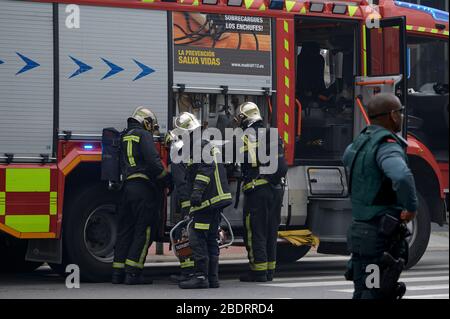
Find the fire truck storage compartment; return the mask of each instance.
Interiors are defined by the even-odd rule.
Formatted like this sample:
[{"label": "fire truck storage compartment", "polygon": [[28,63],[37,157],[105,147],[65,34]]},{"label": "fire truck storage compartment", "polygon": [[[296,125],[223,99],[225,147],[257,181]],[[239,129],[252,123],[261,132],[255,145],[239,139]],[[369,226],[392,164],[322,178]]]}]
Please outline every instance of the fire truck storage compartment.
[{"label": "fire truck storage compartment", "polygon": [[82,134],[101,134],[103,127],[115,127],[120,130],[126,126],[126,120],[137,106],[146,106],[154,111],[158,119],[162,132],[166,131],[168,114],[168,31],[166,11],[106,7],[80,6],[80,29],[70,29],[66,27],[66,4],[59,4],[59,31],[60,87],[60,132],[64,130]]},{"label": "fire truck storage compartment", "polygon": [[349,198],[335,199],[321,199],[315,198],[309,200],[308,209],[307,226],[314,234],[320,238],[321,242],[338,242],[345,243],[347,239],[346,238],[347,231],[350,226],[352,219],[351,203]]},{"label": "fire truck storage compartment", "polygon": [[302,106],[301,123],[301,134],[296,140],[295,159],[307,164],[312,160],[339,161],[346,147],[352,141],[353,129],[354,79],[357,72],[357,58],[355,54],[358,50],[357,30],[358,24],[350,21],[343,20],[339,21],[335,20],[301,17],[295,21],[297,55],[296,60],[296,97]]},{"label": "fire truck storage compartment", "polygon": [[0,0],[0,162],[5,153],[20,157],[35,158],[39,160],[41,154],[52,155],[53,132],[53,27],[52,4],[4,0]]}]

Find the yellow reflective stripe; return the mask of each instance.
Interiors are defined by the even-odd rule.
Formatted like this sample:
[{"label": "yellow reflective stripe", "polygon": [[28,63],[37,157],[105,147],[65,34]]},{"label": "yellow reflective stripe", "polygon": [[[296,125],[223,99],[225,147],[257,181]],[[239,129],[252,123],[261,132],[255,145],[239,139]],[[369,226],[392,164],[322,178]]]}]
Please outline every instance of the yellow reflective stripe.
[{"label": "yellow reflective stripe", "polygon": [[209,230],[210,226],[210,224],[199,223],[195,223],[194,227],[195,229],[204,230]]},{"label": "yellow reflective stripe", "polygon": [[205,208],[209,206],[210,206],[210,204],[209,200],[207,200],[203,202],[200,206],[196,207],[191,207],[190,212],[194,212]]},{"label": "yellow reflective stripe", "polygon": [[290,66],[289,61],[286,57],[284,60],[284,65],[287,70],[289,70]]},{"label": "yellow reflective stripe", "polygon": [[268,263],[266,262],[262,263],[251,263],[250,266],[251,270],[256,271],[266,271],[268,268]]},{"label": "yellow reflective stripe", "polygon": [[5,218],[5,225],[17,231],[26,233],[29,232],[49,232],[50,226],[50,215],[8,215]]},{"label": "yellow reflective stripe", "polygon": [[185,268],[191,268],[195,266],[194,261],[190,259],[185,260],[184,262],[180,262],[180,267],[184,269]]},{"label": "yellow reflective stripe", "polygon": [[[287,11],[290,12],[292,10],[296,3],[296,1],[292,1],[286,0],[285,2]],[[287,32],[288,32],[286,27],[285,30]],[[286,24],[287,24],[286,20],[285,23]]]},{"label": "yellow reflective stripe", "polygon": [[268,181],[265,179],[254,179],[254,180],[244,185],[243,188],[244,191],[255,187],[256,186],[258,186],[268,184]]},{"label": "yellow reflective stripe", "polygon": [[125,268],[125,263],[113,262],[113,268],[117,269],[121,269]]},{"label": "yellow reflective stripe", "polygon": [[137,143],[141,142],[140,141],[140,137],[138,136],[132,135],[128,135],[123,137],[123,140],[127,142],[133,141]]},{"label": "yellow reflective stripe", "polygon": [[303,6],[300,12],[300,14],[306,14],[307,12],[306,6]]},{"label": "yellow reflective stripe", "polygon": [[288,108],[290,104],[290,99],[289,95],[285,94],[285,104]]},{"label": "yellow reflective stripe", "polygon": [[185,201],[181,202],[181,208],[186,208],[190,207],[190,201]]},{"label": "yellow reflective stripe", "polygon": [[157,176],[157,179],[160,179],[166,176],[168,173],[166,170],[163,170],[161,174]]},{"label": "yellow reflective stripe", "polygon": [[287,52],[289,52],[289,43],[287,39],[285,39],[284,42],[284,47]]},{"label": "yellow reflective stripe", "polygon": [[148,253],[148,250],[150,243],[151,228],[149,225],[146,229],[146,239],[143,250],[142,249],[141,255],[138,263],[143,265],[146,257]]},{"label": "yellow reflective stripe", "polygon": [[211,204],[214,204],[219,202],[223,200],[232,199],[232,197],[231,193],[227,193],[217,196],[214,197],[210,199]]},{"label": "yellow reflective stripe", "polygon": [[4,192],[0,192],[0,216],[1,216],[5,215],[6,209],[6,193]]},{"label": "yellow reflective stripe", "polygon": [[288,113],[285,113],[284,120],[285,124],[288,125],[289,125],[289,117]]},{"label": "yellow reflective stripe", "polygon": [[57,213],[57,198],[58,196],[57,192],[50,192],[50,215],[56,215]]},{"label": "yellow reflective stripe", "polygon": [[267,265],[267,269],[270,270],[275,270],[276,266],[276,261],[272,261],[274,262],[268,262]]},{"label": "yellow reflective stripe", "polygon": [[431,33],[437,34],[439,31],[438,29],[433,29],[432,28]]},{"label": "yellow reflective stripe", "polygon": [[50,168],[6,168],[6,192],[50,192]]},{"label": "yellow reflective stripe", "polygon": [[285,76],[285,85],[288,89],[290,86],[290,81],[288,76]]},{"label": "yellow reflective stripe", "polygon": [[449,31],[444,31],[444,33],[442,33],[446,36],[449,36]]},{"label": "yellow reflective stripe", "polygon": [[250,142],[247,135],[245,135],[242,137],[243,143],[244,141],[244,146],[240,148],[240,153],[248,151],[249,152],[249,156],[252,164],[252,167],[256,167],[257,166],[257,162],[256,149],[257,143],[255,142]]},{"label": "yellow reflective stripe", "polygon": [[127,142],[127,155],[130,166],[134,167],[135,166],[136,166],[135,160],[133,155],[133,151],[132,144],[134,142],[138,143],[140,142],[140,138],[139,136],[129,135],[124,137],[123,136],[123,141]]},{"label": "yellow reflective stripe", "polygon": [[210,178],[207,176],[199,174],[197,174],[195,178],[195,180],[203,181],[204,182],[208,184],[210,183]]},{"label": "yellow reflective stripe", "polygon": [[284,140],[286,144],[289,144],[289,136],[287,132],[284,132]]},{"label": "yellow reflective stripe", "polygon": [[408,31],[412,31],[414,27],[411,25],[407,25],[406,28]]},{"label": "yellow reflective stripe", "polygon": [[285,19],[284,22],[284,31],[287,32],[289,31],[289,25],[287,21]]},{"label": "yellow reflective stripe", "polygon": [[252,241],[252,235],[250,218],[250,214],[247,214],[245,222],[246,223],[247,237],[247,244],[248,254],[250,265],[254,263],[254,257]]},{"label": "yellow reflective stripe", "polygon": [[224,194],[224,193],[221,182],[220,177],[217,161],[215,154],[214,156],[215,167],[215,171],[214,173],[216,185],[218,192],[218,197],[223,196]]},{"label": "yellow reflective stripe", "polygon": [[353,17],[356,13],[358,9],[358,6],[348,6],[348,9],[350,17]]},{"label": "yellow reflective stripe", "polygon": [[126,265],[129,266],[137,268],[142,269],[144,268],[144,264],[137,263],[131,260],[127,259],[125,262]]},{"label": "yellow reflective stripe", "polygon": [[148,180],[150,180],[148,176],[142,173],[136,173],[134,174],[133,174],[128,177],[127,176],[127,180],[138,178],[142,178]]},{"label": "yellow reflective stripe", "polygon": [[426,28],[424,27],[419,27],[418,30],[420,32],[425,32],[426,30]]},{"label": "yellow reflective stripe", "polygon": [[363,26],[363,69],[364,67],[363,74],[365,76],[367,76],[368,72],[367,55],[367,38],[366,31],[367,33],[366,26]]},{"label": "yellow reflective stripe", "polygon": [[152,3],[156,0],[141,0],[142,2],[147,3]]}]

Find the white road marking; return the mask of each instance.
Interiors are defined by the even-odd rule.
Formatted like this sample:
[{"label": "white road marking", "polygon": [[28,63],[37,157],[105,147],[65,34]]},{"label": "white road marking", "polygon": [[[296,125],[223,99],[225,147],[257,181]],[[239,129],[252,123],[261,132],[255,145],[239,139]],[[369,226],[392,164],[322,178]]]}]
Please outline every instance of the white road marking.
[{"label": "white road marking", "polygon": [[[432,290],[438,290],[449,289],[449,285],[448,284],[446,285],[439,285],[419,286],[407,286],[407,294],[408,292],[409,291],[413,291]],[[334,290],[330,290],[330,291],[335,292],[349,293],[353,293],[355,291],[352,289],[338,289]]]},{"label": "white road marking", "polygon": [[[275,283],[277,282],[266,284],[260,284],[258,285],[271,287],[288,288],[313,287],[336,286],[344,286],[353,285],[353,282],[343,280],[341,281],[330,281],[308,282],[302,282],[280,283]],[[438,281],[449,280],[449,276],[431,276],[433,277],[409,278],[402,278],[401,281],[405,282],[425,282]]]},{"label": "white road marking", "polygon": [[403,297],[403,299],[449,299],[449,294],[435,294],[433,295],[425,295],[407,296]]}]

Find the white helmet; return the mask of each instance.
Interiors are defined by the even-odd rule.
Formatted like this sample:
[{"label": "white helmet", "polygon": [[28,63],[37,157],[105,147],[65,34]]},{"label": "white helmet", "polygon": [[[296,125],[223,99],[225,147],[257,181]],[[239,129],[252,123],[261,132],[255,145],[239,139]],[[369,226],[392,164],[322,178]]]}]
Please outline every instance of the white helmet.
[{"label": "white helmet", "polygon": [[244,102],[239,106],[239,110],[238,117],[241,123],[246,125],[244,126],[250,126],[256,122],[261,121],[262,119],[259,108],[258,107],[255,103],[251,102]]},{"label": "white helmet", "polygon": [[131,117],[143,125],[147,130],[154,131],[158,131],[159,129],[158,121],[156,115],[149,109],[145,107],[141,106],[136,108]]},{"label": "white helmet", "polygon": [[175,119],[175,123],[174,124],[176,128],[186,132],[191,132],[200,127],[201,127],[201,125],[197,118],[192,114],[188,112],[183,112]]}]

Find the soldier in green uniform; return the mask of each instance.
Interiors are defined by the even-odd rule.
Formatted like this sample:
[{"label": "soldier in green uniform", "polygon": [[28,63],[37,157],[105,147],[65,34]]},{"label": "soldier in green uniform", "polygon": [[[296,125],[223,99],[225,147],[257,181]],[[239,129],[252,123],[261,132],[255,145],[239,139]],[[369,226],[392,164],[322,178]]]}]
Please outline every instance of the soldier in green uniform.
[{"label": "soldier in green uniform", "polygon": [[[349,189],[351,193],[353,221],[348,233],[348,246],[352,256],[349,262],[346,277],[354,282],[354,299],[400,299],[405,292],[406,287],[397,281],[407,259],[408,244],[405,239],[407,235],[405,224],[415,218],[418,202],[413,174],[408,167],[406,151],[407,142],[396,134],[402,130],[404,109],[399,99],[394,94],[378,94],[370,102],[368,106],[368,114],[372,123],[362,131],[352,144],[348,146],[344,154],[343,160],[349,174]],[[367,278],[374,273],[374,265],[379,271],[380,276]]]}]

